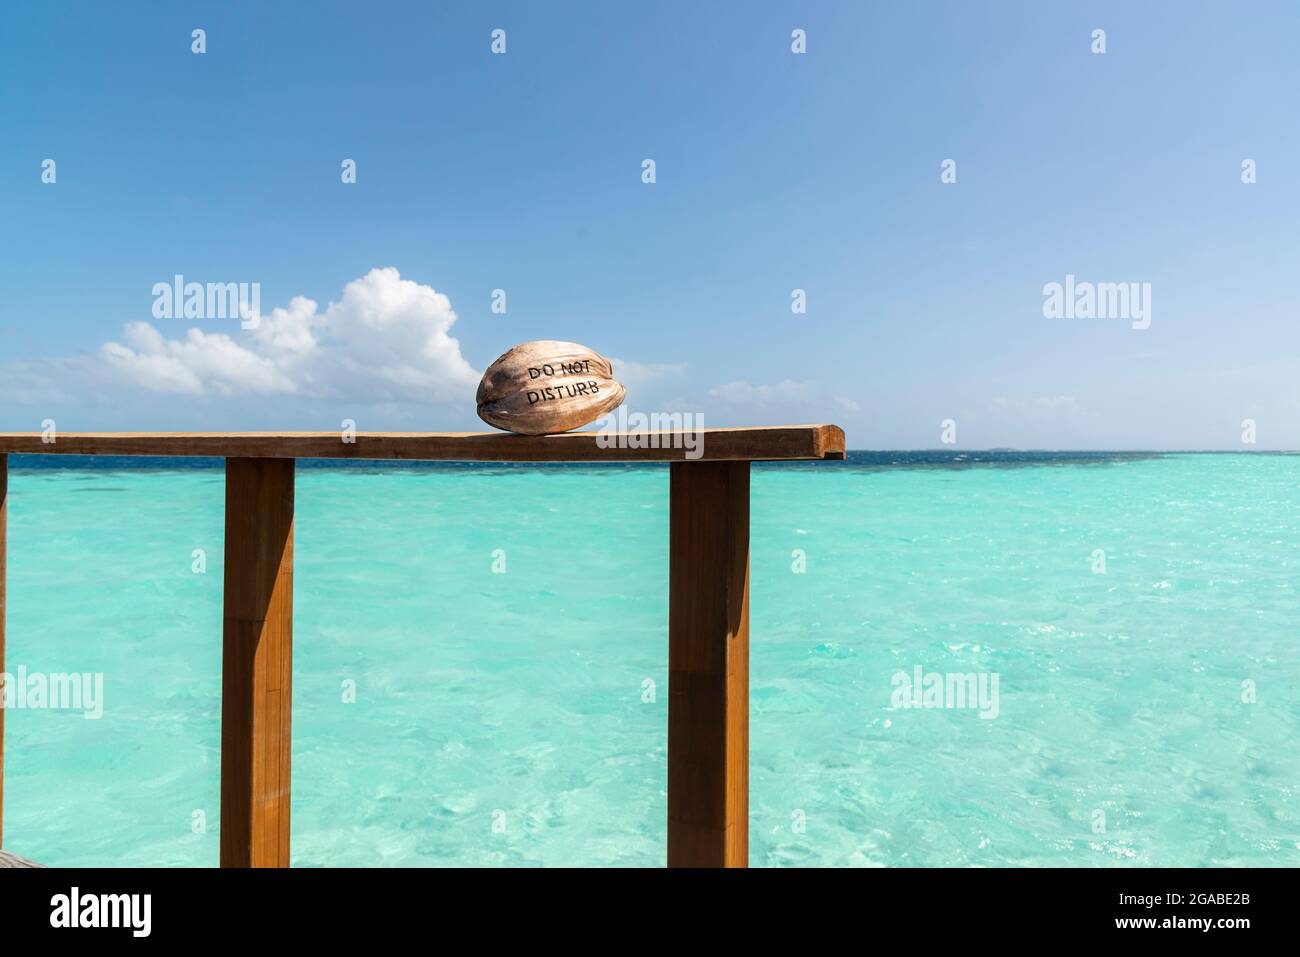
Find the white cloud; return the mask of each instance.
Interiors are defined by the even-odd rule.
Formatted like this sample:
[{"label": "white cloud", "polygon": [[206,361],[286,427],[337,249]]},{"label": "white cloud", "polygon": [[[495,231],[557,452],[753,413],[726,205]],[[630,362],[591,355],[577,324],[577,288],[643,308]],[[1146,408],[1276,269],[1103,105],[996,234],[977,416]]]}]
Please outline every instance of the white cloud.
[{"label": "white cloud", "polygon": [[618,358],[612,358],[611,361],[616,379],[627,387],[642,385],[662,378],[679,376],[685,373],[688,363],[643,363],[631,362]]},{"label": "white cloud", "polygon": [[313,300],[300,296],[262,316],[256,329],[217,333],[190,327],[182,338],[170,339],[146,321],[126,324],[123,343],[107,342],[97,353],[105,371],[123,383],[156,392],[195,395],[291,395],[372,402],[431,401],[462,401],[476,386],[480,376],[461,355],[459,342],[449,334],[457,318],[447,297],[428,286],[401,278],[396,268],[375,269],[346,285],[341,299],[321,311]]},{"label": "white cloud", "polygon": [[995,408],[1018,414],[1074,414],[1080,410],[1079,404],[1073,395],[1058,395],[1056,396],[1007,397],[999,396],[992,400]]},{"label": "white cloud", "polygon": [[746,404],[762,406],[777,402],[804,401],[811,397],[811,388],[808,384],[786,379],[774,385],[753,385],[746,381],[740,380],[723,384],[710,390],[709,395],[736,404]]},{"label": "white cloud", "polygon": [[[746,380],[731,381],[710,389],[708,395],[733,407],[734,414],[768,417],[777,414],[788,417],[810,415],[820,421],[833,407],[847,414],[861,414],[862,406],[855,399],[836,395],[825,382],[785,380],[772,384],[753,384]],[[739,411],[743,406],[748,412]]]},{"label": "white cloud", "polygon": [[48,362],[11,361],[0,363],[0,401],[32,406],[38,406],[71,401],[76,397],[66,383],[84,381],[88,372],[86,360],[59,359]]}]

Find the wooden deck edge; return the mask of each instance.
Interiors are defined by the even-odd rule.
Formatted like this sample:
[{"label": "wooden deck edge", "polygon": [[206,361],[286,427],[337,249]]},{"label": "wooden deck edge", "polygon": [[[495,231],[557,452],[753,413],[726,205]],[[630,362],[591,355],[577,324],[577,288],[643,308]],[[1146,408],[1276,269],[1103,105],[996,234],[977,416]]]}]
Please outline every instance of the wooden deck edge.
[{"label": "wooden deck edge", "polygon": [[41,868],[44,866],[7,852],[0,849],[0,869],[7,868]]},{"label": "wooden deck edge", "polygon": [[820,454],[818,457],[824,460],[845,460],[847,451],[845,433],[841,427],[834,425],[826,425],[820,427],[817,435]]}]

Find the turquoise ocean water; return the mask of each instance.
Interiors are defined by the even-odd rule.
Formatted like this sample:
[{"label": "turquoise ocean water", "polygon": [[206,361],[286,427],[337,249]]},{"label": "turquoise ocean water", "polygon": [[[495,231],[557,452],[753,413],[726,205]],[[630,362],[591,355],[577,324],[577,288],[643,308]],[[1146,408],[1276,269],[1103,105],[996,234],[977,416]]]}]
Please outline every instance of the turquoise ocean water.
[{"label": "turquoise ocean water", "polygon": [[[854,453],[848,463],[755,468],[752,491],[751,863],[755,865],[1300,865],[1300,458],[1274,455],[1054,456]],[[301,462],[297,482],[292,840],[295,865],[662,865],[665,855],[668,474],[665,468],[317,467]],[[219,468],[62,467],[65,461],[14,457],[10,483],[8,671],[103,673],[104,714],[94,721],[75,711],[11,710],[6,717],[5,845],[50,865],[213,865],[217,863],[223,475]],[[972,708],[894,708],[894,674],[928,672],[998,674],[998,717],[986,721]],[[195,549],[206,550],[206,574],[195,573]]]}]

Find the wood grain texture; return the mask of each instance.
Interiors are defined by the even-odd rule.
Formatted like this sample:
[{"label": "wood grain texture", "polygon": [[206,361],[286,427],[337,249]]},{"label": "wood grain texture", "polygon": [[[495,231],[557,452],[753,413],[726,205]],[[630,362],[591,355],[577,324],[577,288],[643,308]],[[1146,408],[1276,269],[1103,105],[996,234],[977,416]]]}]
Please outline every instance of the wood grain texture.
[{"label": "wood grain texture", "polygon": [[[5,657],[6,589],[7,572],[6,563],[7,541],[7,515],[8,455],[0,452],[0,692],[3,691],[4,674],[6,670]],[[0,844],[3,840],[4,776],[4,727],[5,709],[0,706]]]},{"label": "wood grain texture", "polygon": [[[689,461],[689,449],[669,446],[681,432],[607,433],[589,431],[541,436],[530,436],[495,433],[356,433],[355,442],[343,443],[340,433],[60,433],[53,444],[43,444],[40,433],[0,433],[0,453],[114,455],[457,461],[575,462],[616,462]],[[845,451],[844,431],[837,426],[823,424],[701,430],[698,461],[759,461],[843,459]]]},{"label": "wood grain texture", "polygon": [[0,850],[0,868],[40,868],[43,866],[36,863],[7,852]]},{"label": "wood grain texture", "polygon": [[745,867],[747,861],[749,740],[749,463],[676,463],[671,465],[668,772],[668,866]]},{"label": "wood grain texture", "polygon": [[225,551],[222,696],[220,864],[224,867],[285,867],[289,866],[294,478],[294,460],[230,458],[226,464]]}]

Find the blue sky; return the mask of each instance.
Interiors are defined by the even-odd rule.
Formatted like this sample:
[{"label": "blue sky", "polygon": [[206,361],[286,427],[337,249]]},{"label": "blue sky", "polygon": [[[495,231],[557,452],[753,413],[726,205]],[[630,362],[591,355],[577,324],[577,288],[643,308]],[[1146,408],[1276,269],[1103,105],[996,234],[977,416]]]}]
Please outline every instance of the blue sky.
[{"label": "blue sky", "polygon": [[[362,429],[476,429],[472,380],[499,354],[524,339],[572,339],[626,362],[630,409],[699,411],[709,426],[834,420],[856,448],[939,448],[943,419],[955,420],[958,447],[1300,449],[1300,184],[1300,62],[1294,53],[1300,20],[1295,4],[1090,3],[338,4],[333,3],[32,4],[0,14],[0,429],[35,430],[49,417],[62,429],[335,429],[348,416]],[[260,282],[262,312],[315,331],[328,355],[293,353],[284,342],[252,342],[235,320],[154,319],[152,287],[179,274],[198,282]],[[1046,319],[1043,287],[1073,274],[1081,281],[1151,283],[1150,329],[1113,319]],[[396,387],[395,366],[436,381]],[[807,314],[791,313],[792,289],[806,289]],[[1256,422],[1257,445],[1242,446],[1242,420]],[[207,53],[191,53],[193,29],[207,30]],[[492,313],[492,289],[506,290],[507,314]],[[342,160],[356,160],[357,183],[341,183]],[[790,51],[794,28],[807,31],[807,53]],[[1256,160],[1257,183],[1242,183],[1242,160]],[[506,54],[489,50],[495,28],[506,30]],[[41,183],[44,159],[56,160],[57,182]],[[1095,28],[1106,30],[1106,53],[1090,52]],[[956,183],[940,182],[943,160],[956,161]],[[437,355],[406,362],[427,337]],[[643,159],[656,161],[656,183],[642,183]]]}]

